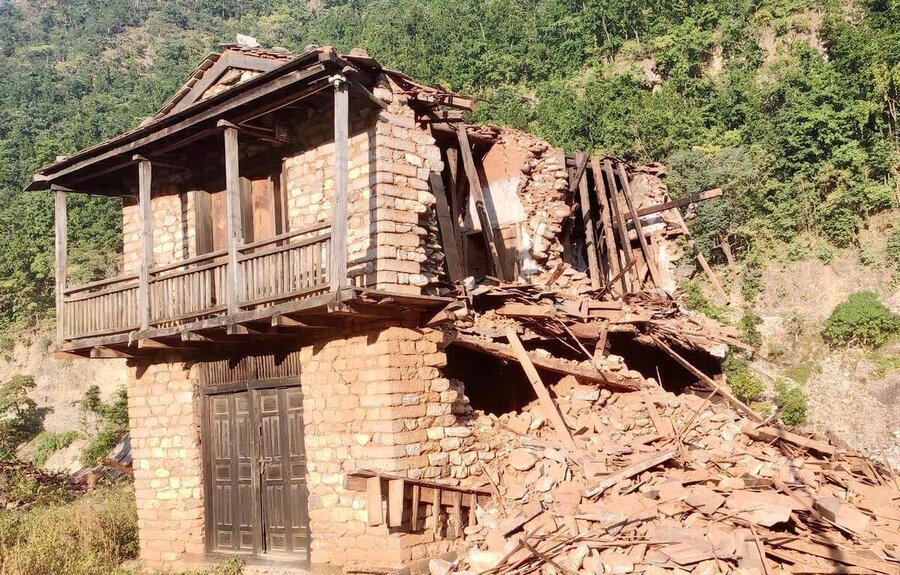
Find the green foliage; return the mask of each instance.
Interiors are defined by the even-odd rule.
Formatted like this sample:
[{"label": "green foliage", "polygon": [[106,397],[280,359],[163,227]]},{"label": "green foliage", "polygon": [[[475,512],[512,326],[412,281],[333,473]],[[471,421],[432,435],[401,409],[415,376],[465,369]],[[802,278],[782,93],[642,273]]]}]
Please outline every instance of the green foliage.
[{"label": "green foliage", "polygon": [[876,348],[884,344],[891,336],[900,332],[900,316],[892,312],[878,300],[877,295],[871,292],[859,292],[850,295],[847,300],[837,305],[827,319],[822,334],[825,340],[833,345],[858,345]]},{"label": "green foliage", "polygon": [[191,571],[185,572],[181,575],[242,575],[243,573],[244,562],[241,558],[235,557],[231,557],[220,563],[208,567],[200,571]]},{"label": "green foliage", "polygon": [[687,308],[701,313],[713,319],[724,321],[726,310],[710,301],[707,298],[703,293],[700,284],[695,280],[685,280],[680,283],[680,287],[684,294],[684,304]]},{"label": "green foliage", "polygon": [[889,234],[886,246],[886,257],[888,265],[898,271],[900,271],[900,228],[896,228]]},{"label": "green foliage", "polygon": [[0,564],[5,575],[52,575],[63,573],[69,575],[126,574],[119,566],[123,560],[134,558],[138,553],[137,521],[133,490],[127,482],[98,489],[93,493],[72,501],[65,500],[37,505],[24,510],[0,511]]},{"label": "green foliage", "polygon": [[0,460],[10,459],[15,456],[15,451],[23,442],[27,441],[40,432],[42,425],[42,419],[34,401],[27,395],[35,386],[34,380],[31,376],[16,375],[0,386]]},{"label": "green foliage", "polygon": [[762,336],[758,328],[762,323],[762,318],[752,309],[745,309],[744,313],[737,325],[742,333],[741,339],[750,346],[758,347],[762,345]]},{"label": "green foliage", "polygon": [[748,404],[758,400],[762,395],[764,391],[764,386],[763,382],[752,374],[745,359],[734,353],[730,353],[723,364],[723,370],[726,375],[728,385],[734,395],[742,401]]},{"label": "green foliage", "polygon": [[40,466],[44,465],[51,455],[58,451],[67,447],[80,435],[74,431],[59,432],[43,431],[34,440],[34,451],[31,459],[35,465]]},{"label": "green foliage", "polygon": [[784,380],[780,380],[775,382],[775,405],[780,411],[780,418],[786,425],[793,426],[803,425],[807,421],[808,397],[799,386],[788,383]]},{"label": "green foliage", "polygon": [[90,415],[96,418],[95,431],[81,456],[82,464],[86,466],[93,466],[97,464],[97,459],[106,456],[116,445],[128,430],[127,393],[124,387],[119,389],[111,403],[107,403],[102,400],[97,386],[91,386],[86,391],[80,404],[80,408],[85,415]]}]

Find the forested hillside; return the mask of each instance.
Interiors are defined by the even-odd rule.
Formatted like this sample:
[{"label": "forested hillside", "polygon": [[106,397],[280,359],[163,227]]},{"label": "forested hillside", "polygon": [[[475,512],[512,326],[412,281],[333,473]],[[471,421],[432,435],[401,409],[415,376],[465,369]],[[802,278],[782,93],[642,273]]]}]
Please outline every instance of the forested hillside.
[{"label": "forested hillside", "polygon": [[[900,159],[897,113],[900,72],[900,3],[884,0],[849,0],[819,3],[799,0],[582,0],[171,0],[23,0],[0,3],[0,308],[0,327],[42,319],[53,302],[52,214],[50,194],[21,192],[38,166],[137,125],[176,89],[203,55],[240,32],[256,36],[262,44],[300,51],[308,44],[331,44],[342,50],[361,45],[375,58],[429,83],[438,83],[482,99],[474,120],[502,123],[533,131],[560,146],[670,163],[672,193],[683,194],[720,185],[725,198],[705,205],[691,225],[711,259],[723,261],[722,243],[751,266],[757,252],[805,233],[816,234],[837,247],[853,246],[869,215],[897,206]],[[112,267],[119,237],[117,207],[108,201],[76,199],[77,207],[70,210],[74,269],[81,279],[90,279]],[[894,251],[887,254],[900,261],[900,224],[893,223]]]}]

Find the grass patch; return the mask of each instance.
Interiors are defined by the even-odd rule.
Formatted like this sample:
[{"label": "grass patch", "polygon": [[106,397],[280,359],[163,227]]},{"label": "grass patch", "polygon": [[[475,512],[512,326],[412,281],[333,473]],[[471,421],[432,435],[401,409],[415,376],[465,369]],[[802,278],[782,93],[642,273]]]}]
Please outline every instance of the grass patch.
[{"label": "grass patch", "polygon": [[696,311],[703,314],[712,319],[720,321],[727,322],[727,312],[726,308],[715,304],[708,299],[703,293],[699,282],[695,280],[686,280],[681,283],[680,287],[684,294],[684,304],[688,309]]},{"label": "grass patch", "polygon": [[82,464],[86,466],[93,466],[97,464],[97,459],[106,456],[116,445],[128,430],[127,393],[124,387],[118,390],[112,402],[107,404],[101,400],[98,386],[92,386],[86,391],[81,403],[80,408],[85,415],[91,415],[96,418],[97,426],[96,431],[91,437],[88,445],[82,454]]},{"label": "grass patch", "polygon": [[900,372],[900,354],[892,353],[883,353],[873,350],[867,350],[863,358],[873,366],[873,370],[872,375],[874,379],[881,379],[890,374]]},{"label": "grass patch", "polygon": [[821,370],[819,366],[809,361],[804,361],[787,370],[785,374],[790,379],[799,384],[805,384],[810,380],[813,375],[818,374]]},{"label": "grass patch", "polygon": [[98,489],[93,493],[72,501],[47,504],[24,510],[0,510],[0,572],[4,575],[73,575],[126,574],[119,566],[123,560],[135,558],[138,552],[136,512],[133,489],[129,483],[118,483]]},{"label": "grass patch", "polygon": [[59,432],[43,431],[34,440],[34,453],[31,459],[34,464],[38,466],[43,466],[52,454],[62,449],[67,447],[80,435],[74,431]]}]

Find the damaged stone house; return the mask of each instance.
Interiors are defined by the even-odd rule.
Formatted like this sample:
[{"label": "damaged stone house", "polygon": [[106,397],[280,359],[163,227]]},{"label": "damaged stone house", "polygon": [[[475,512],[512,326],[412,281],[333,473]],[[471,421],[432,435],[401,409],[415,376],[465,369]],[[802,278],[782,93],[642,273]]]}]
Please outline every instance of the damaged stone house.
[{"label": "damaged stone house", "polygon": [[[535,399],[534,378],[506,361],[522,361],[517,343],[546,382],[572,375],[580,383],[632,390],[650,378],[684,378],[685,368],[667,358],[670,369],[659,375],[650,359],[644,372],[624,366],[621,356],[638,347],[647,355],[660,346],[687,362],[737,343],[733,332],[688,315],[672,300],[674,263],[683,249],[669,238],[686,233],[678,207],[716,194],[672,202],[666,195],[661,165],[636,168],[610,158],[569,157],[529,134],[463,122],[472,101],[382,66],[360,50],[341,55],[328,47],[312,48],[301,55],[234,44],[208,57],[157,114],[130,132],[59,160],[39,171],[28,189],[53,191],[56,209],[58,355],[83,358],[127,358],[129,406],[141,555],[150,565],[166,568],[192,566],[237,553],[251,563],[301,569],[321,565],[350,569],[394,567],[449,551],[476,520],[475,507],[487,492],[481,469],[494,453],[476,442],[466,424],[473,409],[500,413]],[[66,197],[71,194],[98,194],[122,200],[123,248],[120,275],[83,285],[70,285],[66,268]],[[523,337],[503,339],[510,325]]]}]

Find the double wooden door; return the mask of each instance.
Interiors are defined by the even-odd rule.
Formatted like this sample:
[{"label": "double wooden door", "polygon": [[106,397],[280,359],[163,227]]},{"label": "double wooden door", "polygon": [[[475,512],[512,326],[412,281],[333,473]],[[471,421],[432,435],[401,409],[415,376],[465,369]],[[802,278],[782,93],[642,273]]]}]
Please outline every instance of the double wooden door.
[{"label": "double wooden door", "polygon": [[302,395],[299,387],[283,387],[235,390],[206,395],[204,440],[206,461],[207,509],[207,549],[212,552],[244,554],[303,560],[308,558],[309,541],[307,508],[306,465],[303,436]]}]

